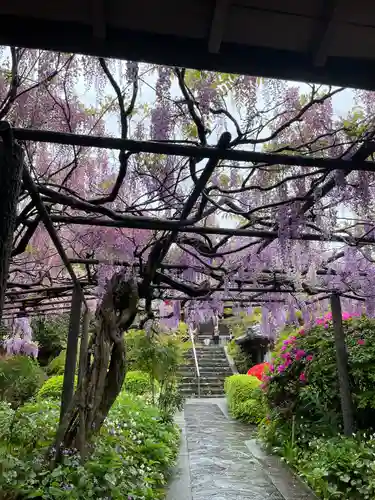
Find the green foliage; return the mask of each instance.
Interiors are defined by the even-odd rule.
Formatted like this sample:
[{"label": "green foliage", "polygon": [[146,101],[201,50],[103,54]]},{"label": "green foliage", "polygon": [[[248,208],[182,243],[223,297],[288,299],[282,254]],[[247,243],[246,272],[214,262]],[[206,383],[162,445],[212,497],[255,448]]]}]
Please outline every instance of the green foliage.
[{"label": "green foliage", "polygon": [[[235,338],[237,338],[245,334],[248,328],[260,322],[261,316],[260,309],[256,308],[251,315],[249,315],[243,312],[237,315],[230,316],[224,319],[223,323],[227,325],[230,329]],[[224,313],[229,314],[232,308],[229,307],[224,310]]]},{"label": "green foliage", "polygon": [[1,498],[12,499],[40,498],[53,499],[111,498],[115,500],[126,498],[153,500],[164,498],[164,489],[171,469],[175,461],[179,445],[179,433],[174,424],[163,421],[157,408],[148,405],[139,397],[129,395],[123,391],[117,399],[100,433],[96,438],[90,455],[83,464],[75,450],[63,450],[63,458],[61,464],[51,471],[46,450],[53,440],[59,417],[59,404],[49,401],[41,401],[26,405],[15,412],[8,407],[0,405],[0,426],[5,428],[7,423],[7,434],[0,437],[0,482]]},{"label": "green foliage", "polygon": [[141,359],[142,357],[142,353],[138,347],[141,342],[141,338],[146,335],[145,331],[141,330],[136,330],[132,329],[125,333],[126,354],[127,360],[127,367],[128,371],[133,371],[140,370]]},{"label": "green foliage", "polygon": [[232,358],[239,373],[242,374],[246,374],[249,369],[253,364],[251,356],[246,353],[240,346],[236,344],[234,339],[227,344],[228,353]]},{"label": "green foliage", "polygon": [[263,395],[259,387],[260,385],[258,378],[246,375],[234,375],[225,379],[225,391],[230,412],[234,418],[250,423],[257,423],[261,421],[265,414],[266,409],[263,398]]},{"label": "green foliage", "polygon": [[58,356],[52,359],[46,368],[46,372],[48,376],[57,375],[62,375],[64,374],[66,355],[66,350],[62,350]]},{"label": "green foliage", "polygon": [[183,362],[184,344],[180,339],[178,335],[162,334],[156,334],[148,335],[143,331],[137,331],[131,330],[125,335],[125,340],[128,358],[128,365],[132,370],[138,370],[148,374],[151,381],[157,381],[159,384],[159,394],[156,402],[155,388],[153,394],[153,401],[159,408],[163,416],[167,420],[171,418],[177,409],[181,409],[183,404],[183,398],[178,391],[178,371],[179,367]]},{"label": "green foliage", "polygon": [[[245,334],[248,328],[260,321],[260,311],[257,307],[251,315],[244,313],[240,313],[239,315],[227,317],[224,322],[229,328],[235,339],[232,340],[227,345],[228,353],[233,359],[239,373],[246,374],[250,367],[254,365],[251,355],[245,352],[240,346],[236,344],[235,340],[237,338]],[[231,308],[227,308],[223,311],[228,315],[231,310]]]},{"label": "green foliage", "polygon": [[259,390],[258,392],[254,393],[254,397],[247,400],[233,407],[232,415],[237,419],[247,423],[256,424],[260,423],[264,417],[266,412],[266,407],[263,400],[262,395]]},{"label": "green foliage", "polygon": [[0,405],[0,440],[8,437],[10,432],[14,416],[15,411],[12,407],[10,403],[1,400]]},{"label": "green foliage", "polygon": [[[38,392],[36,397],[38,401],[50,399],[48,400],[60,400],[63,387],[64,375],[57,375],[48,379],[43,385]],[[77,377],[75,377],[75,387],[77,384]]]},{"label": "green foliage", "polygon": [[304,478],[320,498],[327,500],[340,499],[371,499],[375,497],[375,470],[373,463],[375,448],[375,436],[365,436],[360,432],[374,429],[375,407],[375,319],[352,317],[344,312],[343,322],[349,361],[349,374],[354,406],[354,417],[359,433],[349,438],[341,435],[342,421],[338,379],[332,323],[328,314],[305,334],[303,329],[284,332],[275,348],[273,363],[264,392],[269,409],[259,426],[259,436],[278,453]]},{"label": "green foliage", "polygon": [[365,135],[365,134],[368,129],[368,122],[366,119],[364,111],[360,106],[355,106],[349,113],[346,119],[342,119],[342,125],[346,134],[349,139],[353,139],[357,140]]},{"label": "green foliage", "polygon": [[60,413],[60,405],[58,401],[50,400],[39,400],[27,403],[14,412],[13,419],[7,439],[15,446],[22,448],[22,452],[32,452],[36,448],[41,448],[46,447],[51,444],[54,438]]},{"label": "green foliage", "polygon": [[9,402],[15,409],[34,396],[42,385],[45,379],[45,374],[36,361],[27,356],[18,355],[11,357],[7,357],[0,359],[0,400]]},{"label": "green foliage", "polygon": [[[321,432],[335,434],[341,430],[341,409],[332,322],[316,326],[305,335],[295,332],[280,344],[274,355],[274,372],[267,385],[266,396],[270,407],[277,409],[284,416],[284,420],[290,420],[290,414],[295,414],[297,426],[306,421],[310,421],[310,434]],[[358,428],[366,430],[373,427],[375,418],[375,321],[365,317],[348,319],[343,321],[348,352],[350,381],[355,410],[355,420]],[[298,351],[300,356],[295,355]]]},{"label": "green foliage", "polygon": [[[152,381],[147,373],[140,371],[129,371],[126,375],[124,386],[125,390],[133,394],[140,395],[146,394],[152,392]],[[158,390],[155,387],[154,390]]]},{"label": "green foliage", "polygon": [[68,315],[63,314],[58,316],[49,318],[39,317],[33,320],[31,324],[33,331],[33,339],[39,344],[39,350],[38,359],[41,365],[45,366],[49,363],[50,359],[58,356],[61,351],[66,348],[66,344],[69,321]]},{"label": "green foliage", "polygon": [[367,438],[361,436],[349,438],[338,436],[327,440],[322,438],[315,439],[311,442],[309,448],[299,454],[295,464],[300,474],[314,490],[319,497],[325,500],[336,499],[365,499],[369,500],[375,498],[375,476],[374,465],[375,443],[374,436]]},{"label": "green foliage", "polygon": [[261,383],[257,377],[250,376],[246,375],[238,374],[226,378],[224,388],[229,401],[234,399],[238,402],[242,402],[247,400],[251,398],[255,389],[259,388]]}]

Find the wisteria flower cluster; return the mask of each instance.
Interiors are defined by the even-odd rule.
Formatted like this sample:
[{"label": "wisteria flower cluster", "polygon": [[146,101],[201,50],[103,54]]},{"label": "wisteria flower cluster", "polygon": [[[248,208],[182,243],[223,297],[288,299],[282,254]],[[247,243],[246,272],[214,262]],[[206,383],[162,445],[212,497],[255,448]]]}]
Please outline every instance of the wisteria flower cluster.
[{"label": "wisteria flower cluster", "polygon": [[21,354],[32,357],[37,358],[38,354],[38,346],[32,339],[33,333],[28,317],[19,317],[14,320],[12,327],[12,335],[4,341],[4,345],[6,352],[10,355],[14,355]]}]

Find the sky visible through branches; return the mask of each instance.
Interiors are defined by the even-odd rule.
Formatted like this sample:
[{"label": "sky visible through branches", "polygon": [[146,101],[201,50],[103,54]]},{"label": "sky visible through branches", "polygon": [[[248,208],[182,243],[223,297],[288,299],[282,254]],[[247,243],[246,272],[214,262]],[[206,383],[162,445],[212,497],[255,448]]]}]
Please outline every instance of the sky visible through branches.
[{"label": "sky visible through branches", "polygon": [[[363,310],[374,315],[373,245],[374,237],[374,173],[360,170],[333,171],[322,166],[310,167],[164,155],[24,141],[25,161],[69,257],[76,260],[75,268],[88,295],[101,298],[107,281],[116,272],[124,272],[124,279],[136,279],[145,319],[151,319],[156,298],[173,300],[167,310],[163,301],[160,312],[166,326],[175,326],[183,308],[189,321],[197,323],[224,309],[224,299],[232,298],[238,309],[263,303],[263,332],[270,337],[287,321],[296,321],[295,310],[301,310],[306,322],[327,305],[324,301],[333,290],[343,295],[346,310]],[[221,150],[243,150],[299,156],[371,160],[373,150],[375,93],[257,78],[172,68],[5,47],[1,57],[0,90],[0,119],[9,121],[14,127],[185,145],[217,147]],[[70,280],[25,188],[21,192],[6,306],[10,316],[30,297],[24,292],[33,287],[69,287]],[[180,225],[179,231],[89,225],[86,220],[93,217],[124,224],[128,216],[168,220]],[[243,235],[205,234],[204,228],[245,228],[259,233]],[[209,175],[204,190],[193,197],[202,172]],[[67,290],[53,294],[56,303],[72,291]],[[70,223],[55,222],[63,215]]]}]

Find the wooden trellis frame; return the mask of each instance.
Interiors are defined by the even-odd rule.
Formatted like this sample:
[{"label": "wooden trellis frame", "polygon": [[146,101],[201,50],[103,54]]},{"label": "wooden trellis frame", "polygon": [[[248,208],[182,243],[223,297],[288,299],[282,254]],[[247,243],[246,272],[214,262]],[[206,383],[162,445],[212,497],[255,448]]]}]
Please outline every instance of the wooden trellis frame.
[{"label": "wooden trellis frame", "polygon": [[[3,298],[13,298],[19,303],[18,312],[22,310],[22,304],[29,300],[39,301],[39,306],[47,312],[48,308],[42,304],[52,303],[50,297],[58,297],[67,292],[71,292],[70,320],[61,411],[61,419],[73,398],[74,374],[77,358],[77,347],[81,322],[83,326],[81,338],[86,345],[81,346],[84,354],[87,347],[87,334],[89,312],[88,299],[84,292],[96,283],[80,282],[73,268],[73,262],[97,265],[99,261],[92,259],[69,259],[54,227],[54,223],[81,224],[106,227],[121,227],[169,231],[168,240],[168,249],[179,233],[234,235],[259,238],[259,242],[265,245],[278,237],[277,231],[257,231],[245,229],[212,228],[196,226],[190,214],[219,160],[226,159],[235,161],[256,162],[262,165],[296,165],[308,168],[317,167],[332,171],[340,168],[347,175],[354,170],[375,172],[375,162],[366,160],[375,150],[375,144],[371,142],[372,134],[350,159],[333,159],[302,156],[293,156],[228,149],[228,138],[223,134],[216,148],[212,147],[199,147],[149,141],[147,142],[25,129],[12,129],[8,123],[0,122],[0,133],[6,153],[3,160],[8,167],[13,156],[14,141],[38,141],[89,147],[119,149],[131,152],[186,156],[193,158],[207,158],[208,162],[185,204],[179,220],[168,220],[156,218],[123,215],[111,218],[111,213],[103,211],[105,218],[94,217],[50,216],[40,196],[40,189],[33,180],[26,166],[20,160],[19,165],[22,172],[22,181],[30,196],[71,279],[71,283],[56,290],[39,287],[22,290],[2,289]],[[345,381],[345,342],[342,325],[340,299],[335,290],[326,290],[327,294],[331,296],[336,348],[341,371],[339,376],[345,428],[345,432],[350,433],[353,427],[352,414],[350,418],[350,390]],[[228,291],[240,294],[239,301],[261,303],[261,295],[269,293],[287,294],[295,291],[289,282],[289,289],[275,280],[274,286],[262,287],[248,287],[240,283]],[[347,235],[326,236],[310,233],[303,233],[293,238],[308,241],[348,242]],[[157,258],[156,267],[162,270],[183,270],[184,266],[168,265],[163,262],[166,255],[166,250]],[[209,300],[207,290],[192,297],[186,296],[160,295],[160,298],[167,297],[180,300]],[[375,244],[375,238],[366,236],[361,238],[351,238],[349,243],[362,245]],[[155,285],[149,285],[160,292],[170,292],[174,287],[159,284]],[[322,195],[327,194],[336,184],[331,180],[324,185]],[[9,255],[0,251],[0,256],[4,256],[2,264],[4,270],[9,264]],[[0,222],[0,233],[8,231],[8,236],[12,234],[12,227],[5,227]],[[75,208],[89,210],[89,204],[83,202]],[[311,208],[314,201],[306,200],[304,211]],[[213,287],[212,293],[226,290],[222,287]],[[19,297],[26,294],[35,295],[23,301]],[[8,309],[0,303],[0,316]],[[243,293],[256,294],[256,296],[243,297]],[[12,202],[16,211],[17,196]],[[60,204],[64,204],[64,198],[61,194]],[[84,306],[84,320],[82,321],[82,306]],[[224,299],[236,302],[234,297]],[[125,263],[112,263],[117,266]],[[360,301],[360,297],[352,297]],[[12,311],[17,312],[17,306]]]}]

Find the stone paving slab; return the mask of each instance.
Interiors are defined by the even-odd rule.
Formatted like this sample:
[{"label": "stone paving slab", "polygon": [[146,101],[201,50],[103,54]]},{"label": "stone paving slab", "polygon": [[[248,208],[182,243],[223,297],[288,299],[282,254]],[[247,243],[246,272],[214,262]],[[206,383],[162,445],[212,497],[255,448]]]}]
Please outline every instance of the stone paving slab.
[{"label": "stone paving slab", "polygon": [[228,415],[225,402],[222,398],[216,399],[201,399],[188,400],[183,413],[177,418],[182,431],[182,440],[181,451],[174,478],[168,491],[167,500],[311,500],[315,498],[276,458],[263,453],[254,438],[255,428],[233,420]]},{"label": "stone paving slab", "polygon": [[179,426],[181,430],[181,441],[179,457],[175,468],[173,472],[173,476],[168,489],[166,500],[192,500],[189,457],[187,447],[184,412],[177,415],[176,422]]},{"label": "stone paving slab", "polygon": [[251,428],[229,420],[216,404],[197,403],[185,405],[185,421],[190,470],[192,496],[193,500],[209,500],[214,499],[233,500],[237,498],[244,500],[284,500],[281,495],[263,472],[259,463],[251,453],[245,443],[251,436]]}]

